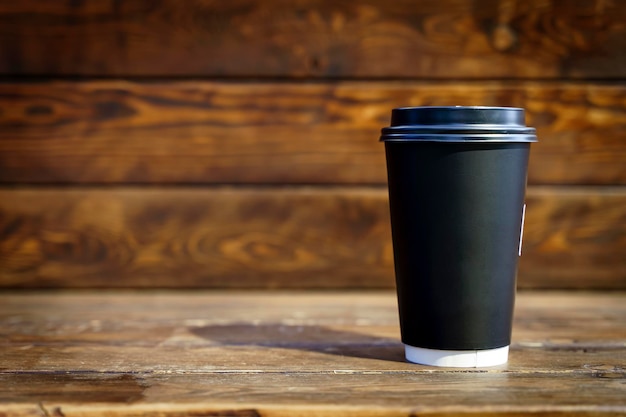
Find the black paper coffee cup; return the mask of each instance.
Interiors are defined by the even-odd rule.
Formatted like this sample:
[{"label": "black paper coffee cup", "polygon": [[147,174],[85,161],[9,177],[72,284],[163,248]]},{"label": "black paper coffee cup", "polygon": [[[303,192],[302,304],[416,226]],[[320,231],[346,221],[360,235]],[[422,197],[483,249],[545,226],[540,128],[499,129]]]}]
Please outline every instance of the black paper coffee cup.
[{"label": "black paper coffee cup", "polygon": [[490,366],[505,363],[508,359],[515,294],[518,257],[521,253],[521,240],[525,207],[524,203],[530,143],[537,141],[534,128],[526,127],[524,109],[500,107],[407,107],[392,110],[391,126],[382,129],[381,141],[385,142],[395,269],[402,339],[408,361],[439,366]]}]

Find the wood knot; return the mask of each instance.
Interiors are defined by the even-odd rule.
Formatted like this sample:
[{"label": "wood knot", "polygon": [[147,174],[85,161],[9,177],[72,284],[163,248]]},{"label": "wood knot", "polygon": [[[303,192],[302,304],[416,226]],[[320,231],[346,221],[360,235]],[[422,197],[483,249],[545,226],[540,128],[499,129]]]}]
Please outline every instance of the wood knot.
[{"label": "wood knot", "polygon": [[517,36],[515,32],[507,23],[501,23],[495,26],[491,34],[491,44],[493,48],[501,52],[507,52],[512,50],[516,46],[517,42]]}]

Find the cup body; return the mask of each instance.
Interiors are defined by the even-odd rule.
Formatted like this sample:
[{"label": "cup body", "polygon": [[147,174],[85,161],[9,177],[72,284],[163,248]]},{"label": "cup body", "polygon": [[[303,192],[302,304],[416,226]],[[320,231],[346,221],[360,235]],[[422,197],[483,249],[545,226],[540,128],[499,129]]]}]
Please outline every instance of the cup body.
[{"label": "cup body", "polygon": [[[387,162],[390,210],[398,301],[402,339],[407,347],[407,359],[424,364],[450,366],[488,366],[506,362],[511,336],[518,258],[521,251],[521,238],[525,206],[524,201],[530,144],[534,140],[534,130],[521,127],[523,120],[521,109],[452,107],[448,108],[407,108],[393,110],[418,113],[419,123],[407,124],[407,117],[415,119],[414,115],[396,116],[396,125],[383,130]],[[517,127],[507,128],[511,111],[515,114]],[[460,111],[467,111],[465,115],[458,120]],[[476,117],[480,123],[472,122]]]}]

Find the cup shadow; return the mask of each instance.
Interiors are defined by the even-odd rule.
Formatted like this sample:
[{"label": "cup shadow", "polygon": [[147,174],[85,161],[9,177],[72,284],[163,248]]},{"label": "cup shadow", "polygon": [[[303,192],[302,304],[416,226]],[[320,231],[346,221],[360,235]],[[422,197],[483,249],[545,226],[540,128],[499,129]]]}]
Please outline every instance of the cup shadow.
[{"label": "cup shadow", "polygon": [[399,340],[374,336],[356,332],[340,331],[317,325],[297,325],[237,323],[235,324],[199,326],[188,329],[192,334],[219,344],[223,346],[248,346],[291,349],[350,357],[398,362],[405,363],[404,352],[404,346]]}]

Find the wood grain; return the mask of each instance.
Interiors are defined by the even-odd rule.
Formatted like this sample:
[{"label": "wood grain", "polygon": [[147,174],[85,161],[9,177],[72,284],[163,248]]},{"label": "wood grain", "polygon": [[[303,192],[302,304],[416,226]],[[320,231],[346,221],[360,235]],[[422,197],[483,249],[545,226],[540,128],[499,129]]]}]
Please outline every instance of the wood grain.
[{"label": "wood grain", "polygon": [[[111,188],[95,189],[33,188],[0,190],[0,286],[5,287],[84,287],[130,287],[292,288],[389,288],[393,286],[393,263],[386,189],[382,188],[175,188]],[[626,288],[626,192],[622,189],[535,187],[529,189],[524,245],[518,285],[523,288]]]},{"label": "wood grain", "polygon": [[[74,372],[167,373],[169,369],[187,373],[270,372],[278,367],[287,372],[314,372],[329,368],[354,372],[407,370],[399,334],[395,291],[379,292],[228,292],[151,292],[9,293],[1,296],[0,323],[4,343],[0,369],[4,373],[29,371],[35,365],[38,372],[52,373],[70,370]],[[518,372],[536,372],[569,373],[574,367],[584,373],[598,363],[622,365],[619,352],[626,337],[626,305],[623,293],[545,292],[520,291],[517,298],[511,358],[508,369]],[[438,371],[417,366],[417,370]],[[150,349],[151,355],[145,356],[146,349]]]},{"label": "wood grain", "polygon": [[241,417],[329,416],[394,416],[411,417],[416,415],[439,416],[537,416],[623,416],[626,411],[624,403],[623,373],[618,373],[613,377],[602,377],[581,373],[559,375],[492,373],[402,373],[398,374],[344,373],[277,373],[260,374],[162,375],[97,374],[23,375],[0,375],[0,384],[8,388],[13,402],[32,403],[42,398],[47,409],[78,416],[108,415],[117,416],[178,416]]},{"label": "wood grain", "polygon": [[626,26],[626,6],[622,1],[562,2],[557,0],[509,1],[483,0],[470,2],[459,0],[423,0],[417,8],[411,0],[387,2],[368,0],[358,2],[321,0],[277,0],[185,1],[166,0],[157,2],[141,0],[117,2],[27,0],[18,2],[3,1],[0,5],[0,73],[9,75],[124,76],[299,77],[473,78],[478,79],[507,78],[624,78],[626,74]]},{"label": "wood grain", "polygon": [[626,184],[626,87],[622,84],[589,84],[528,82],[442,83],[347,82],[310,84],[296,83],[254,83],[192,82],[142,83],[117,81],[101,82],[0,83],[0,183],[138,183],[341,184],[385,184],[386,176],[383,147],[378,141],[380,128],[388,125],[391,108],[407,105],[507,105],[527,108],[528,124],[537,127],[540,143],[533,145],[529,171],[530,184]]},{"label": "wood grain", "polygon": [[626,375],[626,293],[544,292],[519,292],[517,299],[512,348],[508,365],[485,369],[433,368],[404,362],[399,334],[394,292],[149,292],[98,292],[0,293],[0,348],[0,404],[16,416],[47,414],[89,416],[105,413],[112,416],[226,416],[350,416],[481,415],[504,416],[622,415],[626,410],[624,379]]}]

